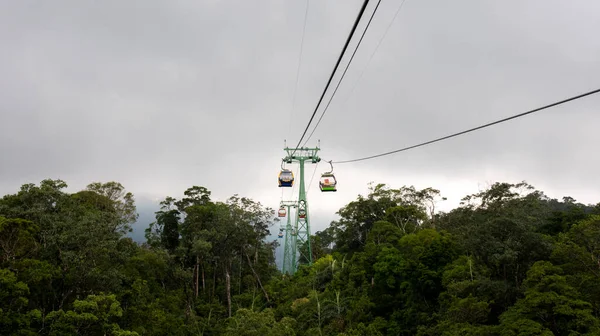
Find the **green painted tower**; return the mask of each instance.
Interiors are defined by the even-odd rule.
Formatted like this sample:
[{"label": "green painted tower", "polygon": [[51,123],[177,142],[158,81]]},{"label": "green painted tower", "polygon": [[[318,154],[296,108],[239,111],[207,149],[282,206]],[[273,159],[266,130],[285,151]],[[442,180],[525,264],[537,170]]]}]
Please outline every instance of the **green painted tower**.
[{"label": "green painted tower", "polygon": [[293,262],[292,245],[293,244],[292,235],[293,228],[295,227],[295,222],[292,226],[291,208],[297,209],[298,202],[294,201],[282,201],[280,206],[285,208],[287,210],[286,214],[287,218],[287,223],[285,228],[284,245],[284,255],[282,272],[284,273],[293,274],[292,267]]},{"label": "green painted tower", "polygon": [[[311,234],[308,202],[306,196],[305,181],[305,162],[316,164],[321,160],[316,153],[321,149],[317,147],[313,148],[304,147],[294,148],[290,148],[286,146],[284,149],[287,154],[282,161],[289,164],[296,162],[299,164],[299,182],[299,193],[296,207],[295,222],[291,223],[289,209],[288,210],[288,225],[286,229],[284,252],[284,264],[283,273],[294,274],[297,270],[299,258],[305,259],[310,266],[312,263],[312,249],[310,239]],[[305,245],[307,246],[306,255],[304,255],[298,250],[298,246]]]}]

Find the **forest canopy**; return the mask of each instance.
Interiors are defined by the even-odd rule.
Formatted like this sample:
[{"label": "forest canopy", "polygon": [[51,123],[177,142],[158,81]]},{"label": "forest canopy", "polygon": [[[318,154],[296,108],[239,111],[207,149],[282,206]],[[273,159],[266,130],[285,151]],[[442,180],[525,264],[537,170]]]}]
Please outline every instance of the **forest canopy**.
[{"label": "forest canopy", "polygon": [[438,335],[600,335],[600,204],[583,204],[570,197],[554,200],[527,183],[495,183],[485,190],[464,197],[460,206],[446,213],[436,210],[437,203],[445,198],[434,188],[417,189],[409,185],[396,189],[384,184],[372,185],[367,195],[360,195],[337,212],[339,218],[326,229],[311,235],[313,265],[302,259],[295,275],[283,275],[275,266],[276,241],[269,241],[269,228],[278,221],[274,210],[246,197],[235,195],[223,201],[213,200],[210,190],[198,185],[188,188],[181,199],[166,196],[145,232],[146,242],[138,244],[126,235],[138,218],[134,195],[117,182],[91,183],[82,191],[66,193],[67,184],[61,180],[45,180],[38,184],[24,184],[21,189],[0,199],[0,335]]}]

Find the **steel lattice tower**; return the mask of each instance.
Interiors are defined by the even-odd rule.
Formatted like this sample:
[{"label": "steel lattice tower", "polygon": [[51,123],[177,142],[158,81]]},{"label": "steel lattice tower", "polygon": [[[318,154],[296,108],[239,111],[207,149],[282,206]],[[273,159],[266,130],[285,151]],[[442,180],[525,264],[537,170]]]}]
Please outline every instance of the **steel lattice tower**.
[{"label": "steel lattice tower", "polygon": [[291,208],[297,208],[298,202],[292,201],[282,201],[280,206],[286,208],[287,210],[286,214],[287,218],[287,223],[285,229],[284,255],[282,271],[284,273],[293,274],[292,267],[293,262],[292,247],[292,229],[297,225],[292,226],[291,217]]},{"label": "steel lattice tower", "polygon": [[[310,227],[310,220],[304,180],[305,176],[304,162],[316,164],[321,160],[316,153],[321,149],[317,147],[313,148],[302,147],[296,148],[290,148],[286,146],[284,149],[287,154],[283,159],[284,162],[289,164],[295,162],[299,163],[299,181],[294,183],[299,183],[299,192],[296,207],[295,222],[292,224],[288,206],[288,224],[286,227],[286,231],[284,251],[284,262],[283,273],[293,274],[297,271],[299,257],[302,257],[307,260],[308,264],[312,266],[312,249],[310,239],[311,234]],[[308,246],[305,254],[298,250],[298,246],[304,245]]]}]

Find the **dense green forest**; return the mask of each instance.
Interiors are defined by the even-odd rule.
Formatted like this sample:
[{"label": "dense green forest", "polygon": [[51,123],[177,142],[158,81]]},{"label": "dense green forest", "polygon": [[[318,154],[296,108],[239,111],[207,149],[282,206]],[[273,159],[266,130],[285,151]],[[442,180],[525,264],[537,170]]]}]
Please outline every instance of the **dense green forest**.
[{"label": "dense green forest", "polygon": [[485,190],[465,197],[459,207],[445,214],[435,209],[443,194],[432,188],[420,190],[410,187],[394,189],[382,184],[370,186],[368,195],[361,195],[338,211],[339,220],[312,236],[313,265],[302,264],[295,276],[283,276],[275,266],[276,241],[267,241],[270,227],[278,221],[273,210],[256,201],[235,195],[225,201],[212,200],[210,190],[197,186],[187,189],[182,199],[166,198],[146,232],[147,243],[139,244],[126,236],[137,217],[134,197],[118,182],[93,183],[77,193],[65,193],[66,183],[60,180],[43,180],[39,185],[27,184],[0,199],[0,335],[439,335],[600,335],[600,205],[584,205],[569,197],[553,200],[526,183],[496,183]]}]

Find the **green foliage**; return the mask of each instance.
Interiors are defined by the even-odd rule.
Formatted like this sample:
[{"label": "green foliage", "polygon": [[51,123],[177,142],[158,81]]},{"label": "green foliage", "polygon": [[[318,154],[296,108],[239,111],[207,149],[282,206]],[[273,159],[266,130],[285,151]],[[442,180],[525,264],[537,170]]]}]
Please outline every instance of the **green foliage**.
[{"label": "green foliage", "polygon": [[0,269],[0,334],[7,335],[14,333],[21,330],[28,330],[31,322],[40,317],[40,311],[35,309],[28,311],[28,301],[29,289],[27,284],[18,280],[14,272],[7,269]]},{"label": "green foliage", "polygon": [[175,253],[175,250],[179,247],[180,239],[180,230],[179,225],[181,212],[174,208],[175,199],[171,197],[167,197],[164,201],[161,202],[161,210],[156,213],[156,222],[150,224],[149,228],[146,231],[146,237],[151,245],[155,247],[162,247],[166,249],[171,253]]},{"label": "green foliage", "polygon": [[146,232],[147,243],[138,244],[125,236],[137,218],[134,196],[118,182],[92,183],[84,190],[67,194],[64,180],[44,180],[38,185],[26,184],[15,194],[4,196],[0,201],[0,335],[331,335],[579,335],[600,333],[600,206],[584,205],[571,198],[550,199],[526,183],[494,183],[489,189],[465,197],[461,205],[448,213],[436,213],[437,202],[445,200],[437,189],[406,187],[392,189],[380,183],[339,210],[340,218],[325,230],[312,234],[313,265],[302,264],[293,276],[284,276],[276,270],[274,251],[278,243],[265,240],[275,219],[275,211],[253,200],[235,195],[224,201],[212,200],[210,190],[200,186],[189,187],[180,200],[167,196]]},{"label": "green foliage", "polygon": [[238,310],[234,316],[228,320],[227,326],[223,335],[228,336],[295,336],[296,334],[295,329],[296,323],[294,319],[287,317],[282,318],[279,322],[276,321],[273,311],[270,309],[266,309],[260,312],[255,312],[251,310],[242,308]]},{"label": "green foliage", "polygon": [[[59,335],[71,333],[76,334],[84,333],[89,334],[100,334],[121,335],[123,334],[121,329],[115,320],[122,316],[122,310],[114,294],[108,295],[101,294],[99,295],[89,295],[85,300],[75,300],[73,304],[73,310],[66,311],[60,310],[51,312],[45,316],[50,325],[50,335]],[[139,335],[136,333],[128,333],[128,335]]]},{"label": "green foliage", "polygon": [[39,227],[33,223],[33,222],[21,219],[10,219],[0,216],[0,249],[2,253],[0,256],[0,264],[6,264],[24,256],[33,253],[36,247],[35,236],[39,230]]},{"label": "green foliage", "polygon": [[569,285],[562,269],[547,261],[538,261],[532,266],[524,283],[526,288],[525,297],[518,300],[516,304],[504,313],[501,317],[501,321],[507,335],[511,332],[521,333],[535,325],[543,332],[550,331],[554,334],[594,334],[600,332],[600,322],[592,313],[592,307],[590,303],[580,299],[580,295],[576,288]]}]

